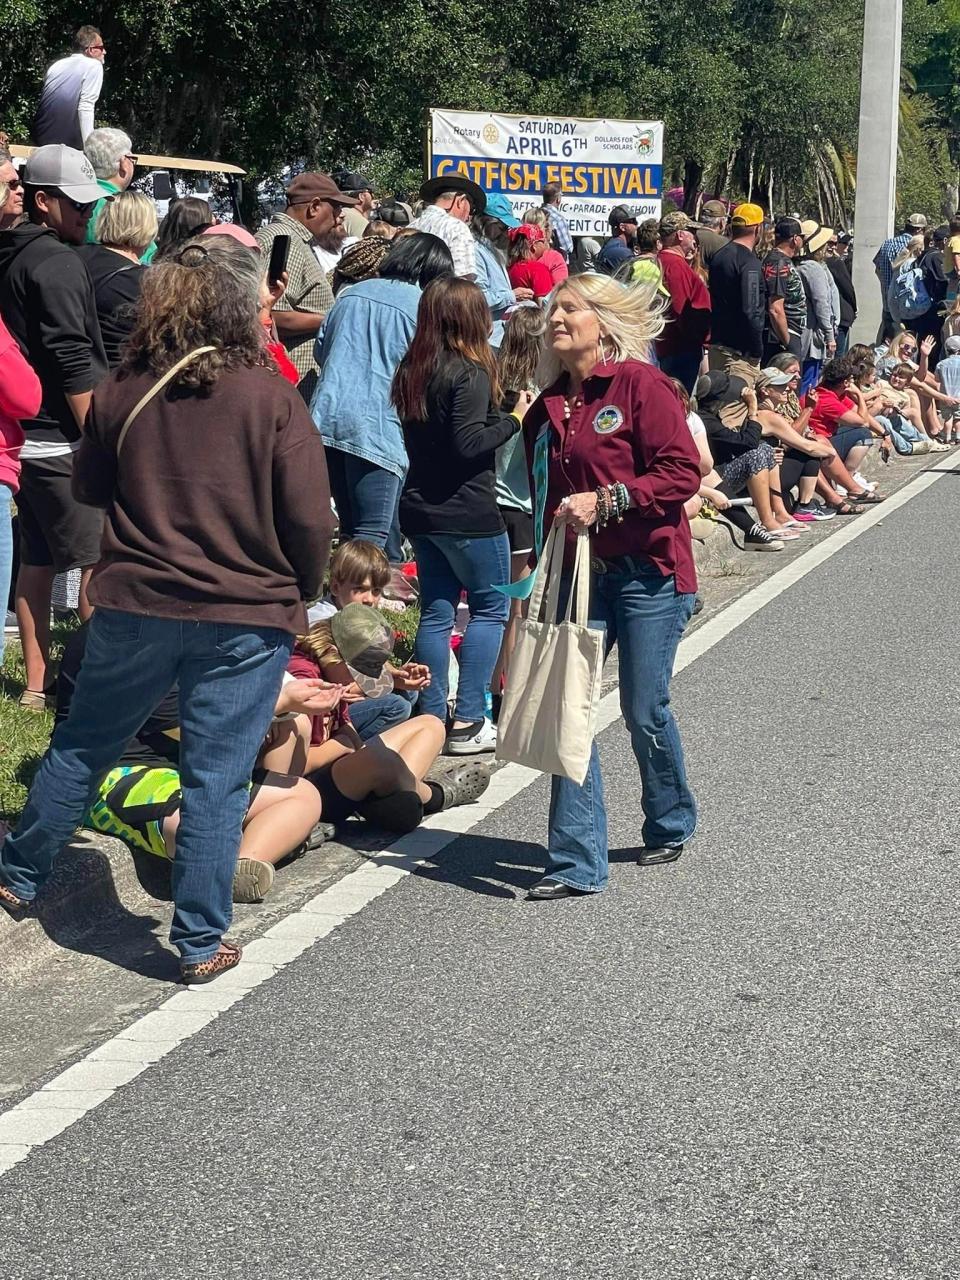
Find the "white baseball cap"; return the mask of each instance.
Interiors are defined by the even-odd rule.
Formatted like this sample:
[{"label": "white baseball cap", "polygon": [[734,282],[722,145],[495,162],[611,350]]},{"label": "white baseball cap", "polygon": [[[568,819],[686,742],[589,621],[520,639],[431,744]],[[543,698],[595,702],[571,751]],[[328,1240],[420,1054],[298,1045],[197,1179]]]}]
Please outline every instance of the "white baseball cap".
[{"label": "white baseball cap", "polygon": [[23,180],[26,185],[42,188],[55,188],[68,198],[81,203],[90,203],[98,200],[106,194],[98,185],[93,167],[83,152],[62,144],[55,144],[38,147],[29,158],[23,172]]}]

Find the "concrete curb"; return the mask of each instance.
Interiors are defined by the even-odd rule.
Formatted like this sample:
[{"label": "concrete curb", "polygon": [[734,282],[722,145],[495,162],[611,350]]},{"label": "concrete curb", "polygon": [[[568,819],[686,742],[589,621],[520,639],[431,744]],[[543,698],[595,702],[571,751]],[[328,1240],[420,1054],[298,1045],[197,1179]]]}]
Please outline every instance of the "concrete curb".
[{"label": "concrete curb", "polygon": [[[37,912],[17,922],[0,909],[0,964],[8,975],[27,969],[38,955],[46,952],[50,941],[56,942],[65,935],[74,936],[119,910],[146,916],[162,895],[163,876],[169,877],[165,867],[145,868],[122,841],[95,832],[81,831],[62,851],[39,900]],[[153,884],[155,893],[147,892],[147,884]]]}]

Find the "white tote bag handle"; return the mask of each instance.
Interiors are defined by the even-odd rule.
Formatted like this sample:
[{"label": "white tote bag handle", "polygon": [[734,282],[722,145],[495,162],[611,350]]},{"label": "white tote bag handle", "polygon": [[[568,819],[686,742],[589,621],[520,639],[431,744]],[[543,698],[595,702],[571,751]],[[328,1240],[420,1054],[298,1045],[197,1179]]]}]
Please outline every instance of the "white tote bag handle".
[{"label": "white tote bag handle", "polygon": [[[528,616],[533,621],[557,622],[566,540],[566,526],[555,522],[551,527],[541,555],[541,570],[530,600]],[[578,533],[573,573],[563,621],[586,627],[589,619],[590,567],[589,532]]]},{"label": "white tote bag handle", "polygon": [[585,530],[578,533],[577,540],[574,568],[564,621],[569,622],[573,621],[577,626],[586,627],[589,619],[590,567],[589,533]]}]

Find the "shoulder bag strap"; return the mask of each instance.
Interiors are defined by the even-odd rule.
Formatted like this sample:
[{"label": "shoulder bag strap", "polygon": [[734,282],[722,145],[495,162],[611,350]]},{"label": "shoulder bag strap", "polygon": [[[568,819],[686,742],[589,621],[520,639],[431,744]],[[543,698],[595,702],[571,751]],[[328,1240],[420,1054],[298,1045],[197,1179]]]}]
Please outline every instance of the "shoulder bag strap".
[{"label": "shoulder bag strap", "polygon": [[119,456],[128,431],[139,414],[154,397],[158,393],[172,380],[181,369],[201,355],[216,350],[214,346],[208,345],[192,350],[167,371],[140,399],[128,415],[117,438],[116,447],[117,456]]}]

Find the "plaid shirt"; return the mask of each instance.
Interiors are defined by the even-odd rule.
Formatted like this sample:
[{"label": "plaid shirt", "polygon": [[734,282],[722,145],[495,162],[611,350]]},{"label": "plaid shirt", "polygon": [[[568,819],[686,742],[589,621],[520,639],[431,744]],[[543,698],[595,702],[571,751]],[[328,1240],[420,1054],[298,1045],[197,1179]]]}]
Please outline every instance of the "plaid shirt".
[{"label": "plaid shirt", "polygon": [[454,264],[454,273],[458,276],[475,278],[477,274],[476,245],[468,225],[435,205],[430,205],[410,224],[417,230],[435,235],[446,243],[452,255]]},{"label": "plaid shirt", "polygon": [[[284,213],[277,213],[267,226],[261,227],[256,237],[260,245],[263,260],[268,262],[274,238],[278,235],[290,235],[290,248],[287,263],[288,283],[286,291],[274,307],[274,311],[301,311],[327,315],[335,300],[327,277],[312,250],[313,237],[301,223]],[[283,343],[300,376],[299,389],[308,401],[316,381],[318,366],[314,357],[316,333],[308,332],[283,336]]]},{"label": "plaid shirt", "polygon": [[912,237],[911,232],[905,232],[888,239],[882,243],[873,260],[874,265],[882,284],[884,303],[884,310],[886,310],[886,297],[892,278],[892,262],[906,247]]},{"label": "plaid shirt", "polygon": [[544,205],[544,209],[551,222],[557,249],[568,259],[573,253],[574,245],[568,222],[555,205]]}]

